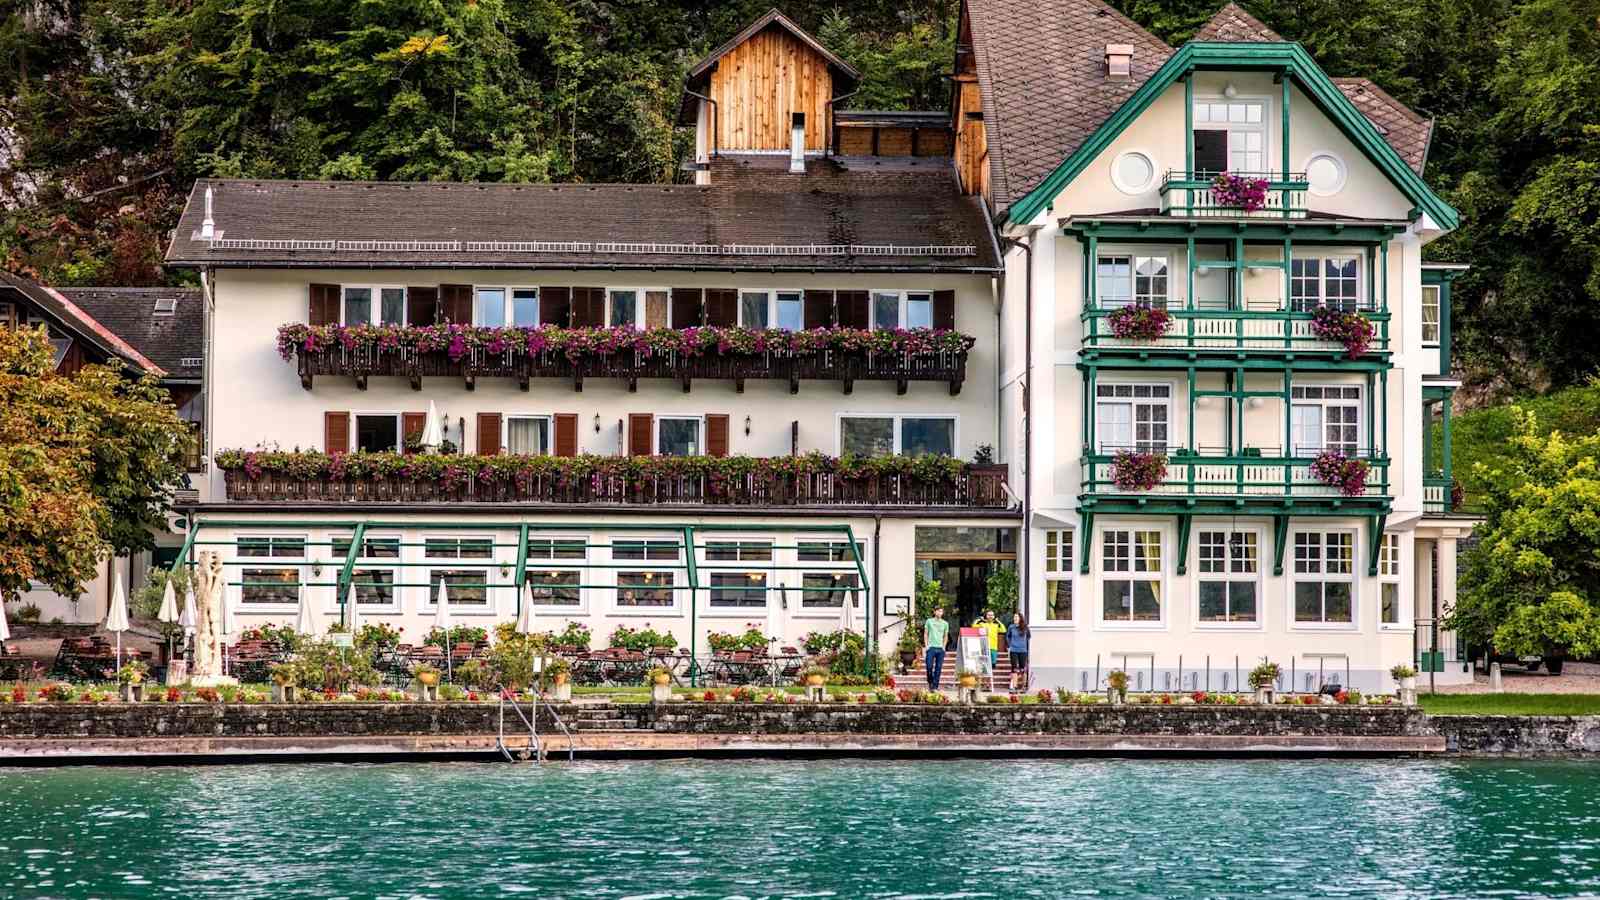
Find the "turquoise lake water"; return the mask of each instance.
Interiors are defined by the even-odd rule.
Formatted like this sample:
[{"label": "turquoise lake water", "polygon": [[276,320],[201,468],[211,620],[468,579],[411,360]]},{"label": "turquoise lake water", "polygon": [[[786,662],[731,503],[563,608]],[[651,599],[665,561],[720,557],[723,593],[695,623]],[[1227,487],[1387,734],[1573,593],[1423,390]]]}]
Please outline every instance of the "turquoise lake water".
[{"label": "turquoise lake water", "polygon": [[1496,897],[1600,894],[1600,765],[1577,762],[1279,761],[1086,760],[1080,761],[826,761],[604,762],[513,766],[502,764],[279,765],[183,768],[0,769],[0,897],[453,898],[521,894],[538,897],[947,897],[1185,896]]}]

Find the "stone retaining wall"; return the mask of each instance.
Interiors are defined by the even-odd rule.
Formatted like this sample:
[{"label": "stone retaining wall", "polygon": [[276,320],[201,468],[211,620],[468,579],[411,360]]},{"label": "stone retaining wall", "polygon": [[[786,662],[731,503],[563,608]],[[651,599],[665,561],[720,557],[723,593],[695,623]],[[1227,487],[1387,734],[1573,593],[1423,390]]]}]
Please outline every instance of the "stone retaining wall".
[{"label": "stone retaining wall", "polygon": [[1435,716],[1428,719],[1430,730],[1446,738],[1447,752],[1489,755],[1557,755],[1600,753],[1600,716]]}]

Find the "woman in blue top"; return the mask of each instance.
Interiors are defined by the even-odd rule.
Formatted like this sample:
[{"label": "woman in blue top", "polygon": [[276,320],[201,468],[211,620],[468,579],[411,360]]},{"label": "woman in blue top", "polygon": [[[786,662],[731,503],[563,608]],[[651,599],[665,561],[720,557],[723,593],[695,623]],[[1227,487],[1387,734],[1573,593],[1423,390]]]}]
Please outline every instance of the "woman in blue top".
[{"label": "woman in blue top", "polygon": [[1029,643],[1029,629],[1024,616],[1020,612],[1013,615],[1012,623],[1006,631],[1007,646],[1011,665],[1010,690],[1014,692],[1019,689],[1019,677],[1023,686],[1028,683],[1027,674]]}]

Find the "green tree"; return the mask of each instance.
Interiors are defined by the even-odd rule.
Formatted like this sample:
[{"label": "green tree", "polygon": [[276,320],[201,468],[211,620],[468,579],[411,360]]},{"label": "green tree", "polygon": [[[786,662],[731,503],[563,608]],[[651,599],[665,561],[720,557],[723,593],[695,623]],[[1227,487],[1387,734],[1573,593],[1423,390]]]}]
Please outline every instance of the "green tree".
[{"label": "green tree", "polygon": [[51,348],[43,330],[0,329],[0,535],[0,598],[16,599],[34,580],[68,596],[79,594],[106,554],[153,547],[153,528],[163,528],[172,493],[183,479],[182,456],[190,434],[154,378],[126,379],[115,367],[89,366],[69,376],[54,375]]},{"label": "green tree", "polygon": [[1477,530],[1481,541],[1465,555],[1458,602],[1445,621],[1475,647],[1492,645],[1503,652],[1540,655],[1590,655],[1600,650],[1600,514],[1600,432],[1572,439],[1557,431],[1542,435],[1534,415],[1514,408],[1515,431],[1493,469],[1479,463],[1478,480],[1485,487],[1476,497],[1483,505],[1487,522]]}]

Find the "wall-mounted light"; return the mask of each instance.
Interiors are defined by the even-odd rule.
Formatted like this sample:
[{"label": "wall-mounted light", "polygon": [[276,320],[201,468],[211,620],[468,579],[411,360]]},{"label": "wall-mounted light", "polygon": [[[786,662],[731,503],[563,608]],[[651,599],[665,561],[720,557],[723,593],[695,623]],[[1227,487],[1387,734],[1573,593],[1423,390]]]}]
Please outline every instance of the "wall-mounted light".
[{"label": "wall-mounted light", "polygon": [[744,419],[744,432],[747,437],[751,434],[752,424],[751,416],[746,415]]},{"label": "wall-mounted light", "polygon": [[1231,99],[1237,96],[1238,91],[1236,87],[1232,82],[1228,82],[1225,86],[1223,90],[1224,97]]},{"label": "wall-mounted light", "polygon": [[1264,398],[1258,397],[1251,397],[1249,401],[1250,408],[1260,408],[1264,403]]},{"label": "wall-mounted light", "polygon": [[313,558],[311,561],[311,572],[314,577],[321,577],[323,570],[322,560]]},{"label": "wall-mounted light", "polygon": [[602,428],[601,416],[597,413],[594,418],[594,432],[599,433]]}]

